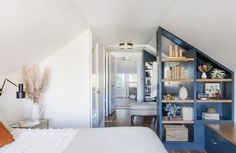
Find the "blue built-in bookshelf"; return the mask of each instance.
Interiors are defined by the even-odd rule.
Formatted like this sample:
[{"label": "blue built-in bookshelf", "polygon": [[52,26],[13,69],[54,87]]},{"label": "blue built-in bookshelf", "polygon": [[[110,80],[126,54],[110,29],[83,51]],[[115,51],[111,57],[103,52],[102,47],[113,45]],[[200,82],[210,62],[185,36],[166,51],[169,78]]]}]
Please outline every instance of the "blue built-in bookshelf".
[{"label": "blue built-in bookshelf", "polygon": [[[157,59],[159,64],[158,73],[159,71],[158,94],[157,102],[158,108],[158,112],[157,133],[167,149],[177,149],[200,150],[204,150],[204,143],[205,125],[209,123],[233,123],[234,117],[234,73],[222,64],[217,61],[173,34],[161,27],[159,27],[157,31]],[[172,141],[166,140],[166,133],[164,125],[184,125],[188,130],[188,141]],[[167,104],[174,104],[181,107],[188,106],[193,108],[193,120],[189,121],[181,119],[181,113],[177,113],[177,118],[167,117],[167,112],[165,108]],[[198,69],[198,65],[209,63],[213,66],[211,67],[223,70],[226,75],[222,78],[216,78],[212,79],[209,71],[207,74],[207,79],[202,79],[202,74]],[[208,108],[214,108],[220,117],[220,120],[207,120],[202,118],[202,113],[207,111]],[[213,85],[220,89],[217,96],[210,93],[206,94],[206,90],[212,85]],[[187,89],[188,95],[186,99],[179,98],[179,89],[183,86]],[[167,94],[171,95],[173,99],[163,98]],[[203,98],[198,97],[203,94],[205,94]],[[173,53],[169,51],[173,49]],[[175,51],[177,47],[178,52]]]}]

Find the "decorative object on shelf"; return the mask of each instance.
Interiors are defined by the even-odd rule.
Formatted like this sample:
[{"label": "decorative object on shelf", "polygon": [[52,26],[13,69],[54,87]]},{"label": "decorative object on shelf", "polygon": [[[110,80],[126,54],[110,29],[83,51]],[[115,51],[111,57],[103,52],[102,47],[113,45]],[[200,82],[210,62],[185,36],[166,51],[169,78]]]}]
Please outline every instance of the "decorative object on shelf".
[{"label": "decorative object on shelf", "polygon": [[220,120],[220,116],[219,113],[217,113],[216,109],[212,107],[208,107],[210,108],[207,108],[207,112],[202,112],[202,119],[207,120]]},{"label": "decorative object on shelf", "polygon": [[207,74],[206,73],[212,70],[212,65],[209,63],[205,63],[207,64],[200,65],[198,66],[198,70],[202,73],[201,78],[203,79],[207,79]]},{"label": "decorative object on shelf", "polygon": [[209,98],[214,99],[220,99],[221,97],[221,93],[220,95],[221,92],[220,83],[205,83],[205,93],[208,94],[209,94]]},{"label": "decorative object on shelf", "polygon": [[171,80],[172,78],[172,71],[170,67],[169,67],[165,69],[165,79],[167,80]]},{"label": "decorative object on shelf", "polygon": [[214,107],[211,107],[207,108],[207,113],[217,113],[216,109]]},{"label": "decorative object on shelf", "polygon": [[150,79],[147,79],[147,85],[151,85],[151,83]]},{"label": "decorative object on shelf", "polygon": [[226,75],[224,70],[219,70],[221,69],[214,68],[211,72],[211,78],[214,79],[223,79],[227,76]]},{"label": "decorative object on shelf", "polygon": [[202,79],[207,79],[207,75],[204,71],[201,76]]},{"label": "decorative object on shelf", "polygon": [[183,56],[183,50],[181,49],[179,49],[178,45],[174,45],[174,49],[173,51],[173,47],[171,44],[169,47],[169,57],[167,58],[186,58],[184,57]]},{"label": "decorative object on shelf", "polygon": [[183,120],[188,121],[193,121],[193,114],[194,116],[193,111],[193,107],[189,107],[183,106],[185,107],[182,107],[181,111],[182,109],[182,114],[181,112]]},{"label": "decorative object on shelf", "polygon": [[198,99],[203,100],[208,100],[209,98],[209,94],[203,93],[198,93]]},{"label": "decorative object on shelf", "polygon": [[41,97],[42,93],[46,91],[48,85],[49,77],[49,68],[46,68],[43,73],[43,75],[41,75],[39,67],[36,65],[32,65],[34,66],[24,66],[22,69],[22,75],[23,81],[25,85],[26,95],[28,99],[32,100],[33,104],[31,117],[32,117],[31,119],[35,121],[35,120],[39,120],[42,113],[42,108],[43,107],[39,106],[40,95]]},{"label": "decorative object on shelf", "polygon": [[220,118],[219,113],[210,113],[202,112],[202,119],[207,120],[220,120]]},{"label": "decorative object on shelf", "polygon": [[218,91],[217,93],[212,93],[212,97],[210,98],[215,99],[221,99],[221,95]]},{"label": "decorative object on shelf", "polygon": [[219,113],[217,113],[216,109],[212,107],[208,107],[210,108],[207,108],[207,112],[202,112],[202,119],[207,120],[220,120],[220,116]]},{"label": "decorative object on shelf", "polygon": [[170,103],[168,103],[165,108],[165,111],[167,111],[167,114],[168,118],[172,117],[174,118],[178,115],[176,114],[180,114],[181,107],[176,105],[177,104],[173,104],[173,105]]},{"label": "decorative object on shelf", "polygon": [[169,93],[168,93],[162,97],[164,98],[162,99],[167,100],[175,100],[175,97],[173,96]]},{"label": "decorative object on shelf", "polygon": [[188,97],[188,92],[186,87],[184,86],[182,86],[179,90],[179,98],[183,100],[186,100]]}]

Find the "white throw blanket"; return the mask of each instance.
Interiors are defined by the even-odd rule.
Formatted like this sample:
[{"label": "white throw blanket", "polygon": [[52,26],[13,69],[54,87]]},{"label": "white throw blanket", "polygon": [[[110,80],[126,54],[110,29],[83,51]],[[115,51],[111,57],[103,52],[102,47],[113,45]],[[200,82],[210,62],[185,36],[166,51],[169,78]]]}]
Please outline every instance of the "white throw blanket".
[{"label": "white throw blanket", "polygon": [[72,129],[48,129],[44,130],[40,129],[33,129],[31,130],[23,130],[18,134],[16,139],[13,143],[2,148],[0,148],[0,153],[59,153],[63,152],[68,145],[76,134],[78,130]]}]

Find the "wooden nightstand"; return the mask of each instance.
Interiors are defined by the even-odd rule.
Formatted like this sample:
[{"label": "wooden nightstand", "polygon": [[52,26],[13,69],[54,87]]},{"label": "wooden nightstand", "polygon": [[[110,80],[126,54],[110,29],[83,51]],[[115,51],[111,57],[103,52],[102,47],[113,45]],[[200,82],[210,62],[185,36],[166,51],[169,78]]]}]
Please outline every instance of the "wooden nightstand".
[{"label": "wooden nightstand", "polygon": [[10,126],[13,128],[18,128],[33,129],[47,129],[48,127],[48,120],[42,119],[43,120],[39,120],[38,122],[27,120],[22,121],[14,124]]}]

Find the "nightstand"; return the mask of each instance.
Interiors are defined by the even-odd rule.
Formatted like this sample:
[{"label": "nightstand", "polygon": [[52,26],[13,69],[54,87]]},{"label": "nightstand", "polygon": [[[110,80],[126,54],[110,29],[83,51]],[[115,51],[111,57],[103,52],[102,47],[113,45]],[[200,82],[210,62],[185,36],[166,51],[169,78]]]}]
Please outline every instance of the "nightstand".
[{"label": "nightstand", "polygon": [[33,129],[47,129],[48,127],[48,120],[42,119],[43,120],[35,121],[25,120],[14,124],[10,126],[13,128],[18,128]]}]

